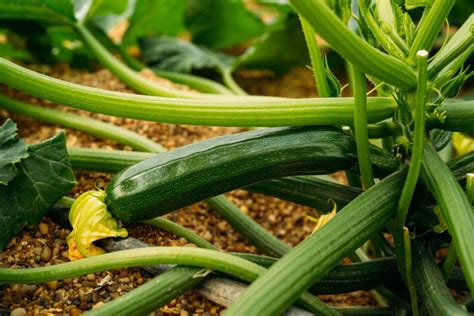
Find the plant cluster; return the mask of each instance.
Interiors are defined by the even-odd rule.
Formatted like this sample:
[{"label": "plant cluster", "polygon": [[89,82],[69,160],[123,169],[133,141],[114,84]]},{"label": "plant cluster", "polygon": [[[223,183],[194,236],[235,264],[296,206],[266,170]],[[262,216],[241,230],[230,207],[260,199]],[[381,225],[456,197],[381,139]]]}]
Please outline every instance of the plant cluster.
[{"label": "plant cluster", "polygon": [[[36,283],[122,267],[176,264],[147,284],[89,313],[110,314],[135,310],[145,314],[170,301],[181,292],[209,279],[210,270],[238,278],[251,284],[225,312],[229,315],[268,315],[308,311],[317,314],[332,315],[365,313],[467,315],[472,296],[463,305],[456,303],[447,286],[474,293],[474,150],[454,158],[450,154],[451,132],[474,133],[474,101],[458,99],[459,91],[472,74],[466,66],[474,46],[474,15],[468,16],[453,36],[434,48],[455,0],[399,1],[292,0],[288,3],[261,3],[251,12],[242,2],[202,0],[174,1],[106,1],[0,0],[0,20],[9,40],[0,61],[0,83],[34,96],[90,112],[165,123],[259,128],[248,132],[215,138],[166,152],[160,145],[127,130],[97,120],[17,101],[0,94],[0,108],[83,131],[131,146],[136,152],[66,148],[64,134],[30,147],[16,137],[16,125],[8,119],[0,130],[0,249],[25,225],[36,223],[53,205],[66,207],[74,230],[68,238],[72,257],[88,257],[70,263],[31,269],[0,268],[0,283]],[[318,219],[318,227],[303,243],[292,249],[260,226],[222,195],[237,188],[269,195],[329,212]],[[159,216],[204,200],[266,256],[223,253],[193,233]],[[301,63],[311,64],[319,98],[292,99],[246,95],[231,76],[240,67],[260,67],[281,72]],[[84,65],[96,60],[139,94],[121,93],[87,87],[48,77],[3,58],[31,61],[60,61]],[[195,243],[200,248],[154,247],[107,252],[93,243],[102,238],[128,236],[120,222],[143,222],[166,229]],[[389,306],[381,309],[335,309],[323,303],[314,294],[338,293],[373,288],[375,295]],[[105,191],[87,192],[76,200],[64,197],[74,185],[73,169],[117,173]],[[344,59],[353,97],[341,97],[341,85],[330,69],[316,34]],[[202,92],[185,92],[161,85],[150,78],[154,73]],[[231,56],[219,50],[256,37],[241,56]],[[351,185],[345,187],[320,176],[344,169]],[[448,255],[438,264],[432,255],[441,248],[448,248]],[[21,20],[36,28],[31,34],[14,23]],[[192,35],[193,43],[174,37],[185,30]],[[223,84],[195,75],[209,72]],[[348,255],[354,263],[344,266],[338,265]],[[373,258],[369,257],[362,246],[369,244]],[[367,79],[375,88],[367,91]],[[102,241],[103,249],[113,240]],[[139,46],[140,61],[134,53]]]}]

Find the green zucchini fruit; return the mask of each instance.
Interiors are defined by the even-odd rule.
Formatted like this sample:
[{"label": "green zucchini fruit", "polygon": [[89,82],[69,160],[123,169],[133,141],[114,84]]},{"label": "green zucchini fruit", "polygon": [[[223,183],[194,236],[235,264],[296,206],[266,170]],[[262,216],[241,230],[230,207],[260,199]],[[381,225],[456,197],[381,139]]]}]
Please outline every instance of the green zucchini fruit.
[{"label": "green zucchini fruit", "polygon": [[474,171],[474,151],[469,151],[471,152],[466,153],[447,162],[448,167],[452,170],[457,180],[463,183],[464,183],[466,179],[466,175],[469,173],[473,173]]},{"label": "green zucchini fruit", "polygon": [[457,304],[449,291],[443,276],[441,272],[431,256],[427,248],[427,245],[419,241],[413,243],[413,273],[418,289],[426,308],[430,315],[469,315],[463,306]]},{"label": "green zucchini fruit", "polygon": [[[306,175],[325,174],[353,167],[357,161],[355,141],[353,137],[333,127],[287,127],[283,128],[271,128],[214,138],[158,155],[127,168],[112,179],[106,190],[106,203],[110,211],[121,221],[140,221],[150,219],[174,210],[232,190],[265,180],[295,175]],[[389,153],[375,146],[371,146],[371,156],[375,173],[386,174],[398,169],[399,163]]]}]

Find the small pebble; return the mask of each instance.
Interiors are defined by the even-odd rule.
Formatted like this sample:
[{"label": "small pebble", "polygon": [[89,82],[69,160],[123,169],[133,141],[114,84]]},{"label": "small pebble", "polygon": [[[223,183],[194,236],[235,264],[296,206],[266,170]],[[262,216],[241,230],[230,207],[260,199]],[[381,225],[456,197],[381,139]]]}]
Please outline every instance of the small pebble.
[{"label": "small pebble", "polygon": [[119,274],[119,278],[125,278],[129,276],[129,274],[127,270],[120,270]]},{"label": "small pebble", "polygon": [[15,309],[11,311],[11,316],[26,316],[27,314],[26,310],[23,308],[15,308]]},{"label": "small pebble", "polygon": [[20,290],[20,295],[25,296],[31,295],[36,291],[37,287],[36,285],[22,285],[21,289]]},{"label": "small pebble", "polygon": [[59,282],[55,280],[52,281],[48,282],[47,283],[47,287],[50,289],[54,290],[58,288],[59,284]]},{"label": "small pebble", "polygon": [[39,225],[39,229],[42,235],[48,235],[49,231],[49,229],[48,225],[44,223],[40,223]]},{"label": "small pebble", "polygon": [[77,316],[81,314],[82,314],[82,310],[76,307],[72,308],[69,312],[70,316]]},{"label": "small pebble", "polygon": [[42,252],[43,248],[41,247],[36,247],[32,249],[32,253],[35,255],[39,256]]},{"label": "small pebble", "polygon": [[117,292],[117,291],[119,287],[119,285],[117,284],[114,284],[107,286],[107,290],[111,293],[113,293]]},{"label": "small pebble", "polygon": [[95,274],[87,274],[87,275],[86,277],[88,281],[95,281],[96,279],[96,278]]},{"label": "small pebble", "polygon": [[51,250],[48,246],[44,246],[41,253],[41,259],[42,261],[47,262],[50,260],[51,256],[52,255]]},{"label": "small pebble", "polygon": [[87,310],[88,305],[86,301],[85,303],[84,301],[80,303],[79,308],[80,309],[83,311]]}]

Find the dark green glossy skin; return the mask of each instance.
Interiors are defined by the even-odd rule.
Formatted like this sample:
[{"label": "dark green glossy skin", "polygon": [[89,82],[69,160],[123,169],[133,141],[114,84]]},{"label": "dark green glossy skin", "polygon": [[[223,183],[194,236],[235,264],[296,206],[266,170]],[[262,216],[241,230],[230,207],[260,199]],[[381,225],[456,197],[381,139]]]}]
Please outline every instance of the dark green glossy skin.
[{"label": "dark green glossy skin", "polygon": [[[289,127],[287,128],[272,128],[225,136],[182,147],[170,152],[163,153],[127,168],[115,177],[108,186],[106,202],[111,212],[119,219],[125,221],[140,221],[150,219],[174,210],[235,189],[265,180],[295,175],[326,174],[351,168],[357,162],[355,141],[353,137],[333,127]],[[398,162],[380,149],[373,147],[371,151],[375,170],[390,172],[398,167]]]},{"label": "dark green glossy skin", "polygon": [[422,242],[415,242],[413,248],[413,274],[417,285],[418,291],[429,314],[432,315],[469,315],[463,306],[458,305],[449,291],[443,276],[441,272],[427,249],[427,245]]}]

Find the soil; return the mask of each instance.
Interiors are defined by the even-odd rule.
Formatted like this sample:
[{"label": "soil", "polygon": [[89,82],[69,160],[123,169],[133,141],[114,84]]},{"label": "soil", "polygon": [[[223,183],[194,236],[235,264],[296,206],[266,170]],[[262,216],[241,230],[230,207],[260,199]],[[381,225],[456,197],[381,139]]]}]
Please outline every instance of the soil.
[{"label": "soil", "polygon": [[[123,269],[116,271],[107,271],[75,278],[35,285],[12,284],[0,286],[0,314],[11,310],[13,315],[44,315],[63,314],[76,315],[114,299],[147,281],[148,277],[137,269]],[[316,216],[315,211],[306,207],[257,194],[251,194],[241,190],[237,190],[228,194],[229,198],[261,225],[290,245],[295,246],[311,233],[315,223],[307,219],[306,214]],[[0,262],[2,267],[20,267],[27,268],[68,262],[65,239],[69,231],[45,217],[38,226],[23,229],[0,254]],[[0,90],[13,97],[32,103],[90,116],[119,125],[146,136],[170,149],[220,135],[239,132],[244,129],[163,124],[117,118],[75,110],[31,97],[19,92],[0,86]],[[227,251],[259,253],[256,249],[234,231],[231,226],[202,202],[169,214],[168,218],[192,230],[222,250]],[[311,71],[299,68],[280,78],[264,72],[243,71],[238,74],[237,81],[251,94],[273,95],[289,97],[307,97],[315,95]],[[66,66],[32,66],[34,70],[68,81],[111,90],[132,92],[105,69],[90,73],[71,69]],[[192,291],[188,291],[151,315],[218,315],[224,308],[200,297]],[[0,122],[10,117],[17,122],[20,136],[32,143],[48,138],[64,128],[55,125],[45,124],[0,110]],[[168,246],[183,246],[188,244],[186,240],[144,224],[125,225],[131,236],[153,245]],[[128,150],[132,149],[111,141],[99,139],[78,131],[66,129],[68,146]],[[377,304],[369,292],[360,291],[341,295],[325,295],[321,297],[324,301],[336,306],[364,306]],[[77,185],[70,195],[74,197],[85,191],[96,187],[104,188],[110,179],[109,174],[77,172]]]}]

